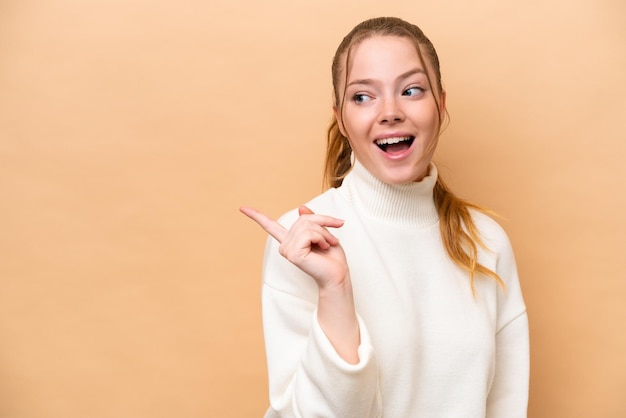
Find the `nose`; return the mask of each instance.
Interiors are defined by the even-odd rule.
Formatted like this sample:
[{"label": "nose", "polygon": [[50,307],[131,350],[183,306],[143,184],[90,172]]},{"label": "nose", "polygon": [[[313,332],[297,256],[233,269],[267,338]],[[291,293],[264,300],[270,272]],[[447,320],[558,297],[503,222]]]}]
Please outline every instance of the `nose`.
[{"label": "nose", "polygon": [[404,120],[404,114],[398,103],[396,98],[388,98],[383,101],[382,106],[380,117],[380,123],[384,123],[388,124],[393,123],[400,122]]}]

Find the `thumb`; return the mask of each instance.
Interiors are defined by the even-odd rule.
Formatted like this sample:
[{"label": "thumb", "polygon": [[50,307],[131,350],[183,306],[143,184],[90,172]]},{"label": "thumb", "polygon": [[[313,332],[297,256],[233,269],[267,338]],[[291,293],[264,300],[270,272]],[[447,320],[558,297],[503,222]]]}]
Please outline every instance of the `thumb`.
[{"label": "thumb", "polygon": [[300,215],[310,214],[314,214],[314,212],[312,210],[305,206],[300,206],[298,210],[299,215],[302,216]]}]

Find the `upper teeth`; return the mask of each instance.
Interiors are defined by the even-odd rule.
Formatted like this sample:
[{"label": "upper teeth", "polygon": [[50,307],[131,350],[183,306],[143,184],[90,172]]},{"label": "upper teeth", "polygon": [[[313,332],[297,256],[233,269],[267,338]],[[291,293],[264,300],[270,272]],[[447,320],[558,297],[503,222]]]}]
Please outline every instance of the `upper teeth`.
[{"label": "upper teeth", "polygon": [[385,145],[394,144],[411,139],[411,137],[396,137],[392,138],[386,138],[380,139],[376,141],[376,144],[381,145]]}]

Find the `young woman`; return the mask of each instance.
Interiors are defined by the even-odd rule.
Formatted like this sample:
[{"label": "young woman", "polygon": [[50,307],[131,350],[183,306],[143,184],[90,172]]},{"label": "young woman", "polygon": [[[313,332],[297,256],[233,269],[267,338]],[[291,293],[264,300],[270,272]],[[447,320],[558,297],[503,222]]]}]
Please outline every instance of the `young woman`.
[{"label": "young woman", "polygon": [[240,209],[273,236],[268,240],[263,270],[263,310],[271,404],[265,417],[405,418],[409,417],[462,418],[486,417],[509,418],[526,417],[529,365],[527,318],[510,243],[504,231],[480,209],[455,197],[446,187],[431,160],[447,113],[438,60],[434,47],[418,27],[397,18],[376,18],[360,23],[344,38],[333,59],[334,119],[329,129],[326,177],[331,188],[297,210],[289,212],[277,222],[250,207]]}]

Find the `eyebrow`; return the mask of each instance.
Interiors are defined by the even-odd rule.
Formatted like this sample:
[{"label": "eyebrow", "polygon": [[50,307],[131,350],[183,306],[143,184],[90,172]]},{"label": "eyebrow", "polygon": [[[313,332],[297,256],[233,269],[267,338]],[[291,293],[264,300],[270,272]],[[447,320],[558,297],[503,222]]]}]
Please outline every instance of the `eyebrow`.
[{"label": "eyebrow", "polygon": [[[396,80],[400,80],[405,79],[413,75],[418,74],[425,74],[425,73],[424,69],[420,68],[414,68],[402,74],[396,78]],[[362,84],[367,85],[376,83],[374,79],[356,79],[358,80],[354,80],[347,84],[346,88],[352,85],[358,84]]]}]

